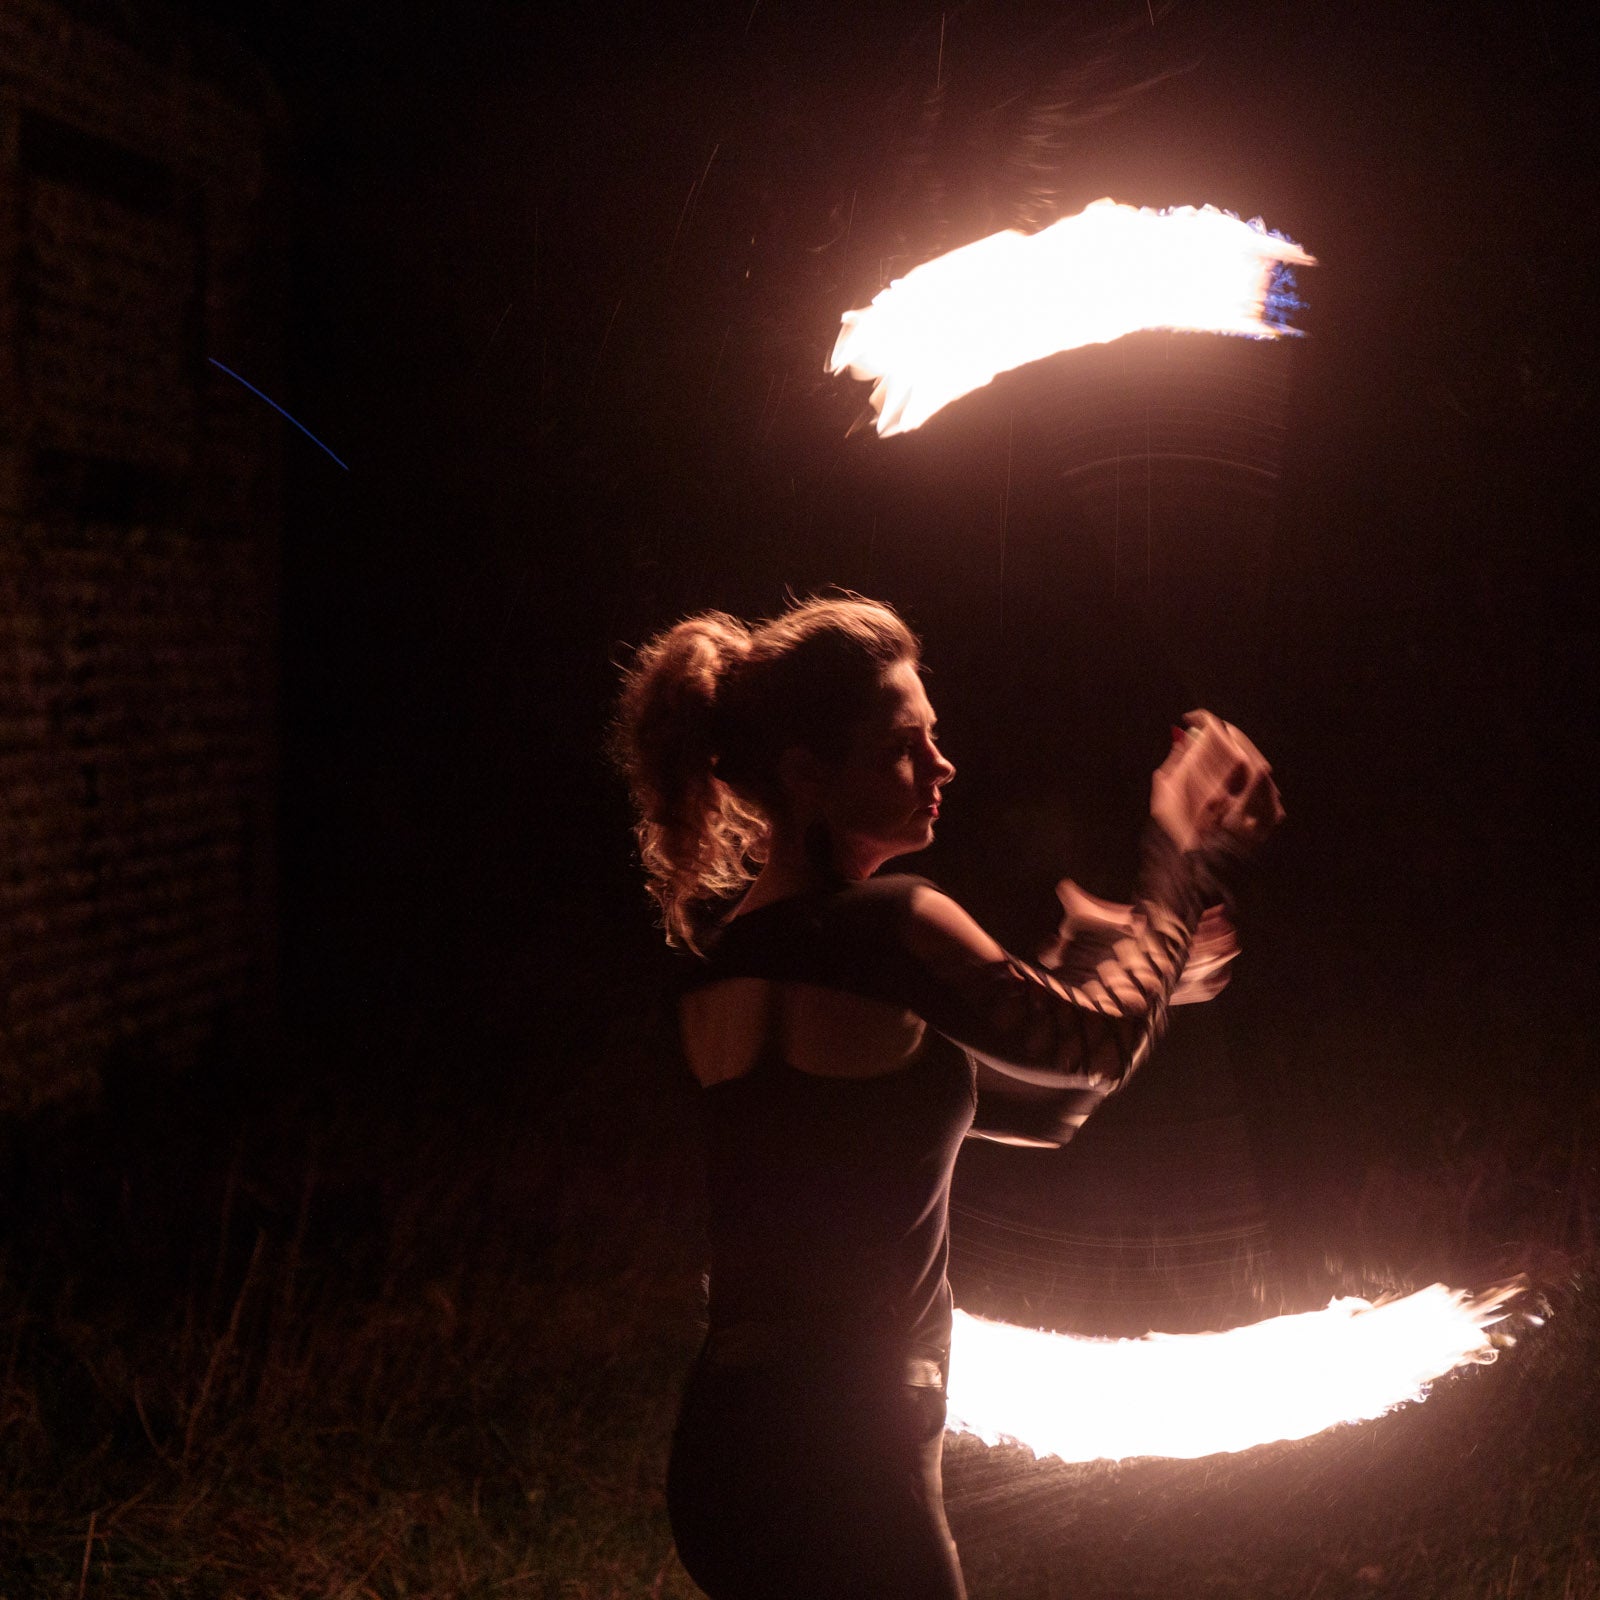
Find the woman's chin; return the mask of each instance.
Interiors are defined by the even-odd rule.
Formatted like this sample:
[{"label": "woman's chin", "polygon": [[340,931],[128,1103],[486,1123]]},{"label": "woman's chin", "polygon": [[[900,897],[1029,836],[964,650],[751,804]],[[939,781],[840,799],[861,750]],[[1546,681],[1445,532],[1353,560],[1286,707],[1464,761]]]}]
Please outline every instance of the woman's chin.
[{"label": "woman's chin", "polygon": [[898,834],[881,836],[870,843],[863,839],[861,848],[857,853],[858,859],[875,860],[879,864],[869,870],[875,871],[894,859],[926,850],[934,841],[934,818],[923,811],[913,822],[903,826]]}]

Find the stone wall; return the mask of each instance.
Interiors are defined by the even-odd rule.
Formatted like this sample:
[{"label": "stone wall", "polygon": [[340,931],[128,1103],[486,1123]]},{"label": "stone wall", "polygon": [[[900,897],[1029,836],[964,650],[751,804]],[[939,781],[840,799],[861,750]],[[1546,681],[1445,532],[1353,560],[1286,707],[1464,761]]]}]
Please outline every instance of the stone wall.
[{"label": "stone wall", "polygon": [[93,1097],[109,1071],[192,1067],[257,1025],[271,999],[276,572],[280,423],[261,403],[210,364],[213,357],[269,386],[277,357],[279,232],[269,159],[282,118],[268,87],[216,40],[191,38],[158,12],[0,0],[0,1114]]}]

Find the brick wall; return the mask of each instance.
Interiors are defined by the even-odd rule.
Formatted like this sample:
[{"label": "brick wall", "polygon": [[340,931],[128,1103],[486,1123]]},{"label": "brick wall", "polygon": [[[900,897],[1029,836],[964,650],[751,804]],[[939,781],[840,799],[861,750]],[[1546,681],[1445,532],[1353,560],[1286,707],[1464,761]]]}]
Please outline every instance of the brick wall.
[{"label": "brick wall", "polygon": [[99,22],[83,7],[0,0],[0,1115],[94,1095],[107,1071],[192,1066],[259,1019],[271,996],[273,747],[279,431],[272,414],[208,363],[212,355],[266,385],[274,375],[277,242],[268,155],[281,117],[267,88],[215,41],[188,37],[157,12],[119,6]]}]

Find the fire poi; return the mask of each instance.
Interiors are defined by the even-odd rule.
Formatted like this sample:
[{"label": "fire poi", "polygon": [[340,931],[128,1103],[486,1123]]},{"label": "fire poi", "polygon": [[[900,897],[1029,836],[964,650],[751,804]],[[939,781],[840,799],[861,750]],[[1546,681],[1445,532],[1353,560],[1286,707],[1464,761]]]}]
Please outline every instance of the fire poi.
[{"label": "fire poi", "polygon": [[[1078,1462],[1146,1456],[1193,1458],[1310,1436],[1340,1424],[1370,1420],[1425,1396],[1431,1383],[1459,1368],[1496,1360],[1495,1328],[1512,1314],[1507,1307],[1527,1286],[1521,1279],[1474,1293],[1437,1285],[1377,1304],[1359,1297],[1340,1298],[1318,1311],[1278,1316],[1223,1332],[1110,1339],[1063,1335],[954,1312],[946,1425],[951,1431],[1024,1446],[1038,1456]],[[1063,941],[1049,952],[1050,966],[1069,981],[1081,981],[1112,943],[1131,929],[1132,908],[1102,901],[1066,879],[1056,889],[1065,914]],[[1209,998],[1225,985],[1238,946],[1226,918],[1213,913],[1201,924],[1184,977],[1170,999],[1176,1005]]]},{"label": "fire poi", "polygon": [[911,431],[956,399],[988,384],[999,374],[1057,353],[1152,328],[1273,339],[1295,332],[1284,319],[1294,304],[1292,269],[1315,261],[1299,244],[1210,206],[1155,211],[1102,199],[1034,234],[1002,231],[925,262],[885,288],[867,308],[846,311],[827,369],[874,383],[871,398],[880,437]]},{"label": "fire poi", "polygon": [[[1495,1327],[1510,1317],[1509,1304],[1527,1286],[1522,1280],[1473,1293],[1437,1285],[1377,1304],[1358,1297],[1339,1298],[1319,1311],[1279,1316],[1223,1332],[1110,1339],[1063,1335],[954,1312],[946,1425],[951,1431],[1024,1446],[1037,1456],[1079,1462],[1147,1456],[1193,1458],[1310,1436],[1340,1424],[1369,1420],[1424,1397],[1431,1383],[1458,1368],[1496,1360]],[[1063,942],[1048,954],[1052,969],[1077,982],[1130,926],[1131,908],[1098,899],[1066,879],[1056,889],[1065,914]],[[1228,966],[1239,949],[1226,919],[1212,914],[1199,930],[1185,977],[1170,999],[1174,1005],[1208,998],[1227,982]]]},{"label": "fire poi", "polygon": [[[1459,1367],[1496,1359],[1489,1330],[1504,1319],[1518,1285],[1473,1294],[1437,1285],[1378,1305],[1355,1297],[1336,1300],[1320,1311],[1277,1317],[1226,1332],[1119,1340],[1075,1338],[956,1313],[951,1356],[948,1428],[1070,1461],[1153,1456],[1192,1458],[1312,1435],[1340,1423],[1371,1419],[1424,1396],[1430,1383]],[[867,308],[846,311],[827,369],[870,382],[878,435],[913,431],[946,406],[1005,372],[1060,352],[1150,329],[1274,339],[1292,333],[1293,268],[1315,263],[1299,243],[1209,206],[1156,211],[1103,199],[1033,235],[1002,231],[921,264],[878,294]]]}]

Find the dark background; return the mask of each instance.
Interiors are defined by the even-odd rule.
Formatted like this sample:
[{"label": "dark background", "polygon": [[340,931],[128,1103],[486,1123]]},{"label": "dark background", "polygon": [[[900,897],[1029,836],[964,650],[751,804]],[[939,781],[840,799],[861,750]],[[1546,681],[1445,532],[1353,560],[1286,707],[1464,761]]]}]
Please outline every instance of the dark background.
[{"label": "dark background", "polygon": [[[1518,1118],[1559,1143],[1593,1101],[1589,1034],[1595,742],[1592,102],[1575,19],[1559,6],[1010,5],[398,6],[254,2],[209,12],[266,64],[287,101],[292,270],[285,404],[350,464],[346,474],[296,434],[288,437],[283,684],[284,975],[286,1011],[348,1086],[445,1109],[516,1089],[528,1116],[580,1066],[597,1008],[653,1005],[665,967],[630,857],[625,804],[600,750],[618,660],[651,631],[704,606],[757,616],[829,582],[892,600],[922,632],[958,781],[929,870],[1011,941],[1025,940],[1061,871],[1108,895],[1125,890],[1147,781],[1176,714],[1204,703],[1250,730],[1277,766],[1291,821],[1244,896],[1246,961],[1230,994],[1171,1041],[1169,1079],[1248,1106],[1262,1177],[1285,1230],[1385,1162],[1418,1160]],[[1311,249],[1300,342],[1276,346],[1146,335],[1006,377],[902,440],[851,432],[866,390],[822,371],[841,314],[925,257],[1003,226],[1036,226],[1104,194],[1146,205],[1208,202],[1264,219]],[[1157,459],[1139,409],[1173,363],[1214,386],[1211,448],[1181,471]],[[1115,507],[1073,490],[1116,453]]]}]

